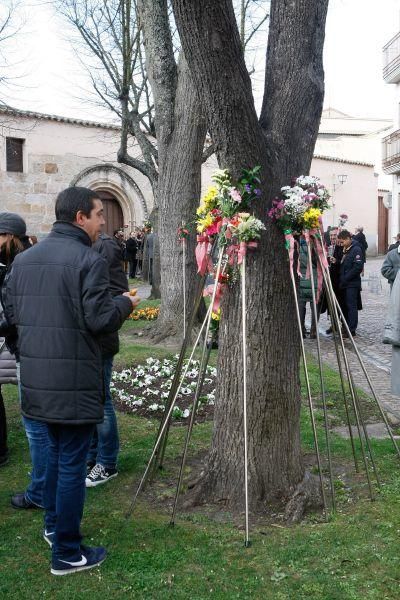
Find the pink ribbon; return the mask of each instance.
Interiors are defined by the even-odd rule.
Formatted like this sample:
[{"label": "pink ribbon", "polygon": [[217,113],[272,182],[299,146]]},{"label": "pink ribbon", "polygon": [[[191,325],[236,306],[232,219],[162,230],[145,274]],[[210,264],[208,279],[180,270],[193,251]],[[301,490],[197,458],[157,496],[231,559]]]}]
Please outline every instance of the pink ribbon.
[{"label": "pink ribbon", "polygon": [[257,248],[258,244],[256,241],[251,241],[249,242],[243,241],[238,244],[232,244],[227,248],[228,262],[229,265],[232,266],[235,264],[235,258],[238,265],[242,264],[243,259],[246,255],[248,249],[253,249]]},{"label": "pink ribbon", "polygon": [[209,268],[210,260],[210,256],[209,256],[211,249],[211,244],[208,236],[204,235],[203,236],[199,235],[197,238],[197,245],[195,251],[196,260],[198,268],[198,272],[203,276]]},{"label": "pink ribbon", "polygon": [[215,284],[211,284],[204,289],[203,296],[208,296],[212,297],[214,290],[214,285],[216,285],[216,291],[212,309],[212,312],[217,312],[219,309],[222,297],[227,285],[222,283],[216,282]]}]

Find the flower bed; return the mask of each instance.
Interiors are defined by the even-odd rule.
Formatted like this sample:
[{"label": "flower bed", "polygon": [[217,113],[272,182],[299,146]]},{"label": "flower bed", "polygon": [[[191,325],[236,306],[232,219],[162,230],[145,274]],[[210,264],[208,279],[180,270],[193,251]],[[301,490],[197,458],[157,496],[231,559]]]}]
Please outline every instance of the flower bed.
[{"label": "flower bed", "polygon": [[155,320],[159,316],[160,308],[158,307],[145,307],[147,308],[138,309],[132,312],[128,319],[132,320]]},{"label": "flower bed", "polygon": [[[171,386],[178,357],[177,354],[173,359],[161,361],[153,358],[148,358],[144,364],[120,371],[114,371],[112,375],[111,389],[116,407],[121,411],[136,414],[150,418],[162,418]],[[190,415],[198,377],[199,361],[193,361],[179,393],[172,417],[176,421],[186,421]],[[197,420],[205,420],[212,417],[215,397],[216,368],[208,366],[197,414]]]}]

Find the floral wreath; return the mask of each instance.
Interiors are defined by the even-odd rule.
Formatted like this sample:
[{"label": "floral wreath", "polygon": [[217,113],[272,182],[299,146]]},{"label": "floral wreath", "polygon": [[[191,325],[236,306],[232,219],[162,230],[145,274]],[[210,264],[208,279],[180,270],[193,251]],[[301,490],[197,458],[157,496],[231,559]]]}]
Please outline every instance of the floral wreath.
[{"label": "floral wreath", "polygon": [[[269,218],[282,230],[285,236],[285,243],[289,254],[290,268],[293,269],[294,249],[298,239],[304,238],[308,244],[313,237],[314,246],[319,258],[317,265],[317,297],[319,298],[322,288],[323,277],[322,266],[327,267],[325,254],[322,246],[323,242],[321,234],[322,230],[322,213],[329,208],[329,201],[330,195],[326,187],[320,181],[318,177],[302,175],[292,181],[292,186],[282,186],[280,196],[273,200],[272,207],[268,213]],[[309,269],[307,269],[306,278],[309,278]],[[301,277],[298,267],[297,274]],[[340,216],[348,218],[345,214]]]},{"label": "floral wreath", "polygon": [[[261,196],[259,173],[262,167],[257,166],[252,169],[243,170],[241,178],[234,182],[228,170],[217,170],[212,177],[213,183],[202,198],[198,208],[196,222],[197,238],[196,257],[199,273],[203,275],[208,272],[215,275],[215,269],[211,256],[214,243],[223,251],[223,269],[216,283],[217,287],[212,312],[212,318],[217,324],[220,320],[221,314],[219,306],[222,295],[228,285],[234,282],[237,278],[238,267],[242,262],[249,248],[257,248],[257,241],[265,227],[263,223],[248,211],[252,202]],[[211,294],[213,286],[209,286],[205,291],[206,296]]]}]

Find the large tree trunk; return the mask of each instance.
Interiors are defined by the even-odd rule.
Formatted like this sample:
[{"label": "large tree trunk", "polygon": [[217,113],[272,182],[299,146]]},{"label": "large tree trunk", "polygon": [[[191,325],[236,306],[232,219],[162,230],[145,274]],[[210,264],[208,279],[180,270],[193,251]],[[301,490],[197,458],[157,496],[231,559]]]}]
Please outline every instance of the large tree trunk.
[{"label": "large tree trunk", "polygon": [[[152,335],[156,342],[171,338],[179,344],[183,331],[183,298],[182,245],[178,238],[178,228],[184,220],[187,224],[193,222],[200,195],[202,157],[206,134],[206,121],[186,62],[182,53],[177,67],[174,58],[168,13],[167,0],[141,0],[142,17],[146,54],[147,69],[153,92],[155,104],[159,171],[157,188],[158,220],[158,234],[160,263],[161,311]],[[194,283],[197,276],[194,255],[195,235],[189,240],[186,263],[187,291],[186,309],[188,315],[193,305]]]},{"label": "large tree trunk", "polygon": [[[175,125],[167,146],[164,159],[160,164],[159,179],[159,231],[162,298],[160,316],[154,332],[156,341],[169,337],[175,338],[178,343],[182,341],[183,331],[183,292],[182,243],[178,238],[178,227],[184,222],[188,225],[193,223],[200,196],[201,186],[201,166],[206,133],[206,122],[184,57],[181,55],[178,67],[178,82],[175,100],[174,121]],[[191,226],[192,234],[187,242],[186,261],[186,314],[189,315],[194,302],[195,282],[198,277],[194,251],[195,245],[195,235]]]},{"label": "large tree trunk", "polygon": [[[210,133],[216,148],[221,167],[229,168],[234,176],[239,176],[243,167],[261,165],[263,195],[254,212],[265,221],[267,208],[281,185],[290,183],[291,178],[309,171],[322,108],[323,88],[322,52],[324,24],[328,0],[276,0],[272,2],[262,126],[258,122],[231,1],[197,0],[173,0],[175,16],[183,47],[195,84],[204,103]],[[248,399],[249,485],[251,506],[268,500],[289,498],[304,477],[299,434],[300,394],[299,375],[299,343],[287,256],[282,235],[275,226],[268,224],[258,250],[248,259],[247,312],[248,334]],[[239,291],[237,286],[227,292],[222,306],[217,395],[213,436],[208,468],[198,492],[198,499],[225,500],[233,510],[243,508],[243,420],[242,397],[241,324]]]}]

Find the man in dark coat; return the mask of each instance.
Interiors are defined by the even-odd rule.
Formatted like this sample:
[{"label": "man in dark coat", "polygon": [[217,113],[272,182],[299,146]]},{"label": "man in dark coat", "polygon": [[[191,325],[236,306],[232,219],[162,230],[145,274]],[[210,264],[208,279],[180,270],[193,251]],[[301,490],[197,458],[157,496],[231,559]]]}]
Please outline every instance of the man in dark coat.
[{"label": "man in dark coat", "polygon": [[[328,249],[329,270],[333,291],[342,309],[345,310],[344,305],[343,292],[340,287],[340,267],[343,254],[343,249],[340,241],[337,240],[338,234],[338,228],[331,228],[330,233],[330,242]],[[326,331],[327,335],[332,333],[332,325]]]},{"label": "man in dark coat", "polygon": [[137,256],[138,244],[135,233],[132,231],[129,238],[126,241],[126,257],[129,263],[129,277],[133,279],[136,275],[137,261]]},{"label": "man in dark coat", "polygon": [[[118,475],[117,466],[117,460],[119,449],[119,441],[118,426],[110,388],[113,365],[113,356],[119,352],[119,340],[118,331],[101,335],[98,339],[101,347],[103,359],[103,371],[105,402],[104,407],[104,422],[96,425],[87,460],[89,472],[86,481],[86,487],[93,487],[105,483]],[[98,240],[92,246],[107,262],[109,273],[109,290],[113,297],[124,293],[129,289],[127,277],[122,268],[120,247],[116,241],[105,233],[101,233]]]},{"label": "man in dark coat", "polygon": [[361,250],[363,262],[364,264],[366,261],[366,251],[368,248],[368,243],[367,243],[365,235],[363,231],[363,227],[359,226],[358,226],[355,231],[355,236],[354,234],[353,239],[360,248]]},{"label": "man in dark coat", "polygon": [[5,308],[10,322],[17,325],[21,373],[21,405],[23,415],[48,424],[49,448],[44,494],[45,512],[44,538],[52,548],[51,574],[62,575],[94,567],[105,559],[106,549],[81,545],[80,524],[83,512],[85,492],[86,458],[95,426],[103,420],[103,398],[102,355],[98,335],[117,331],[138,302],[126,292],[112,298],[109,289],[107,262],[90,247],[97,239],[105,222],[102,203],[94,191],[78,187],[65,190],[58,195],[55,208],[57,221],[48,237],[28,251],[17,256],[6,286]]},{"label": "man in dark coat", "polygon": [[355,336],[358,323],[358,308],[360,305],[361,275],[364,264],[361,248],[347,230],[342,230],[338,235],[338,240],[340,240],[343,248],[343,255],[340,267],[340,287],[343,292],[344,304],[345,310],[344,315],[349,328],[352,335]]}]

